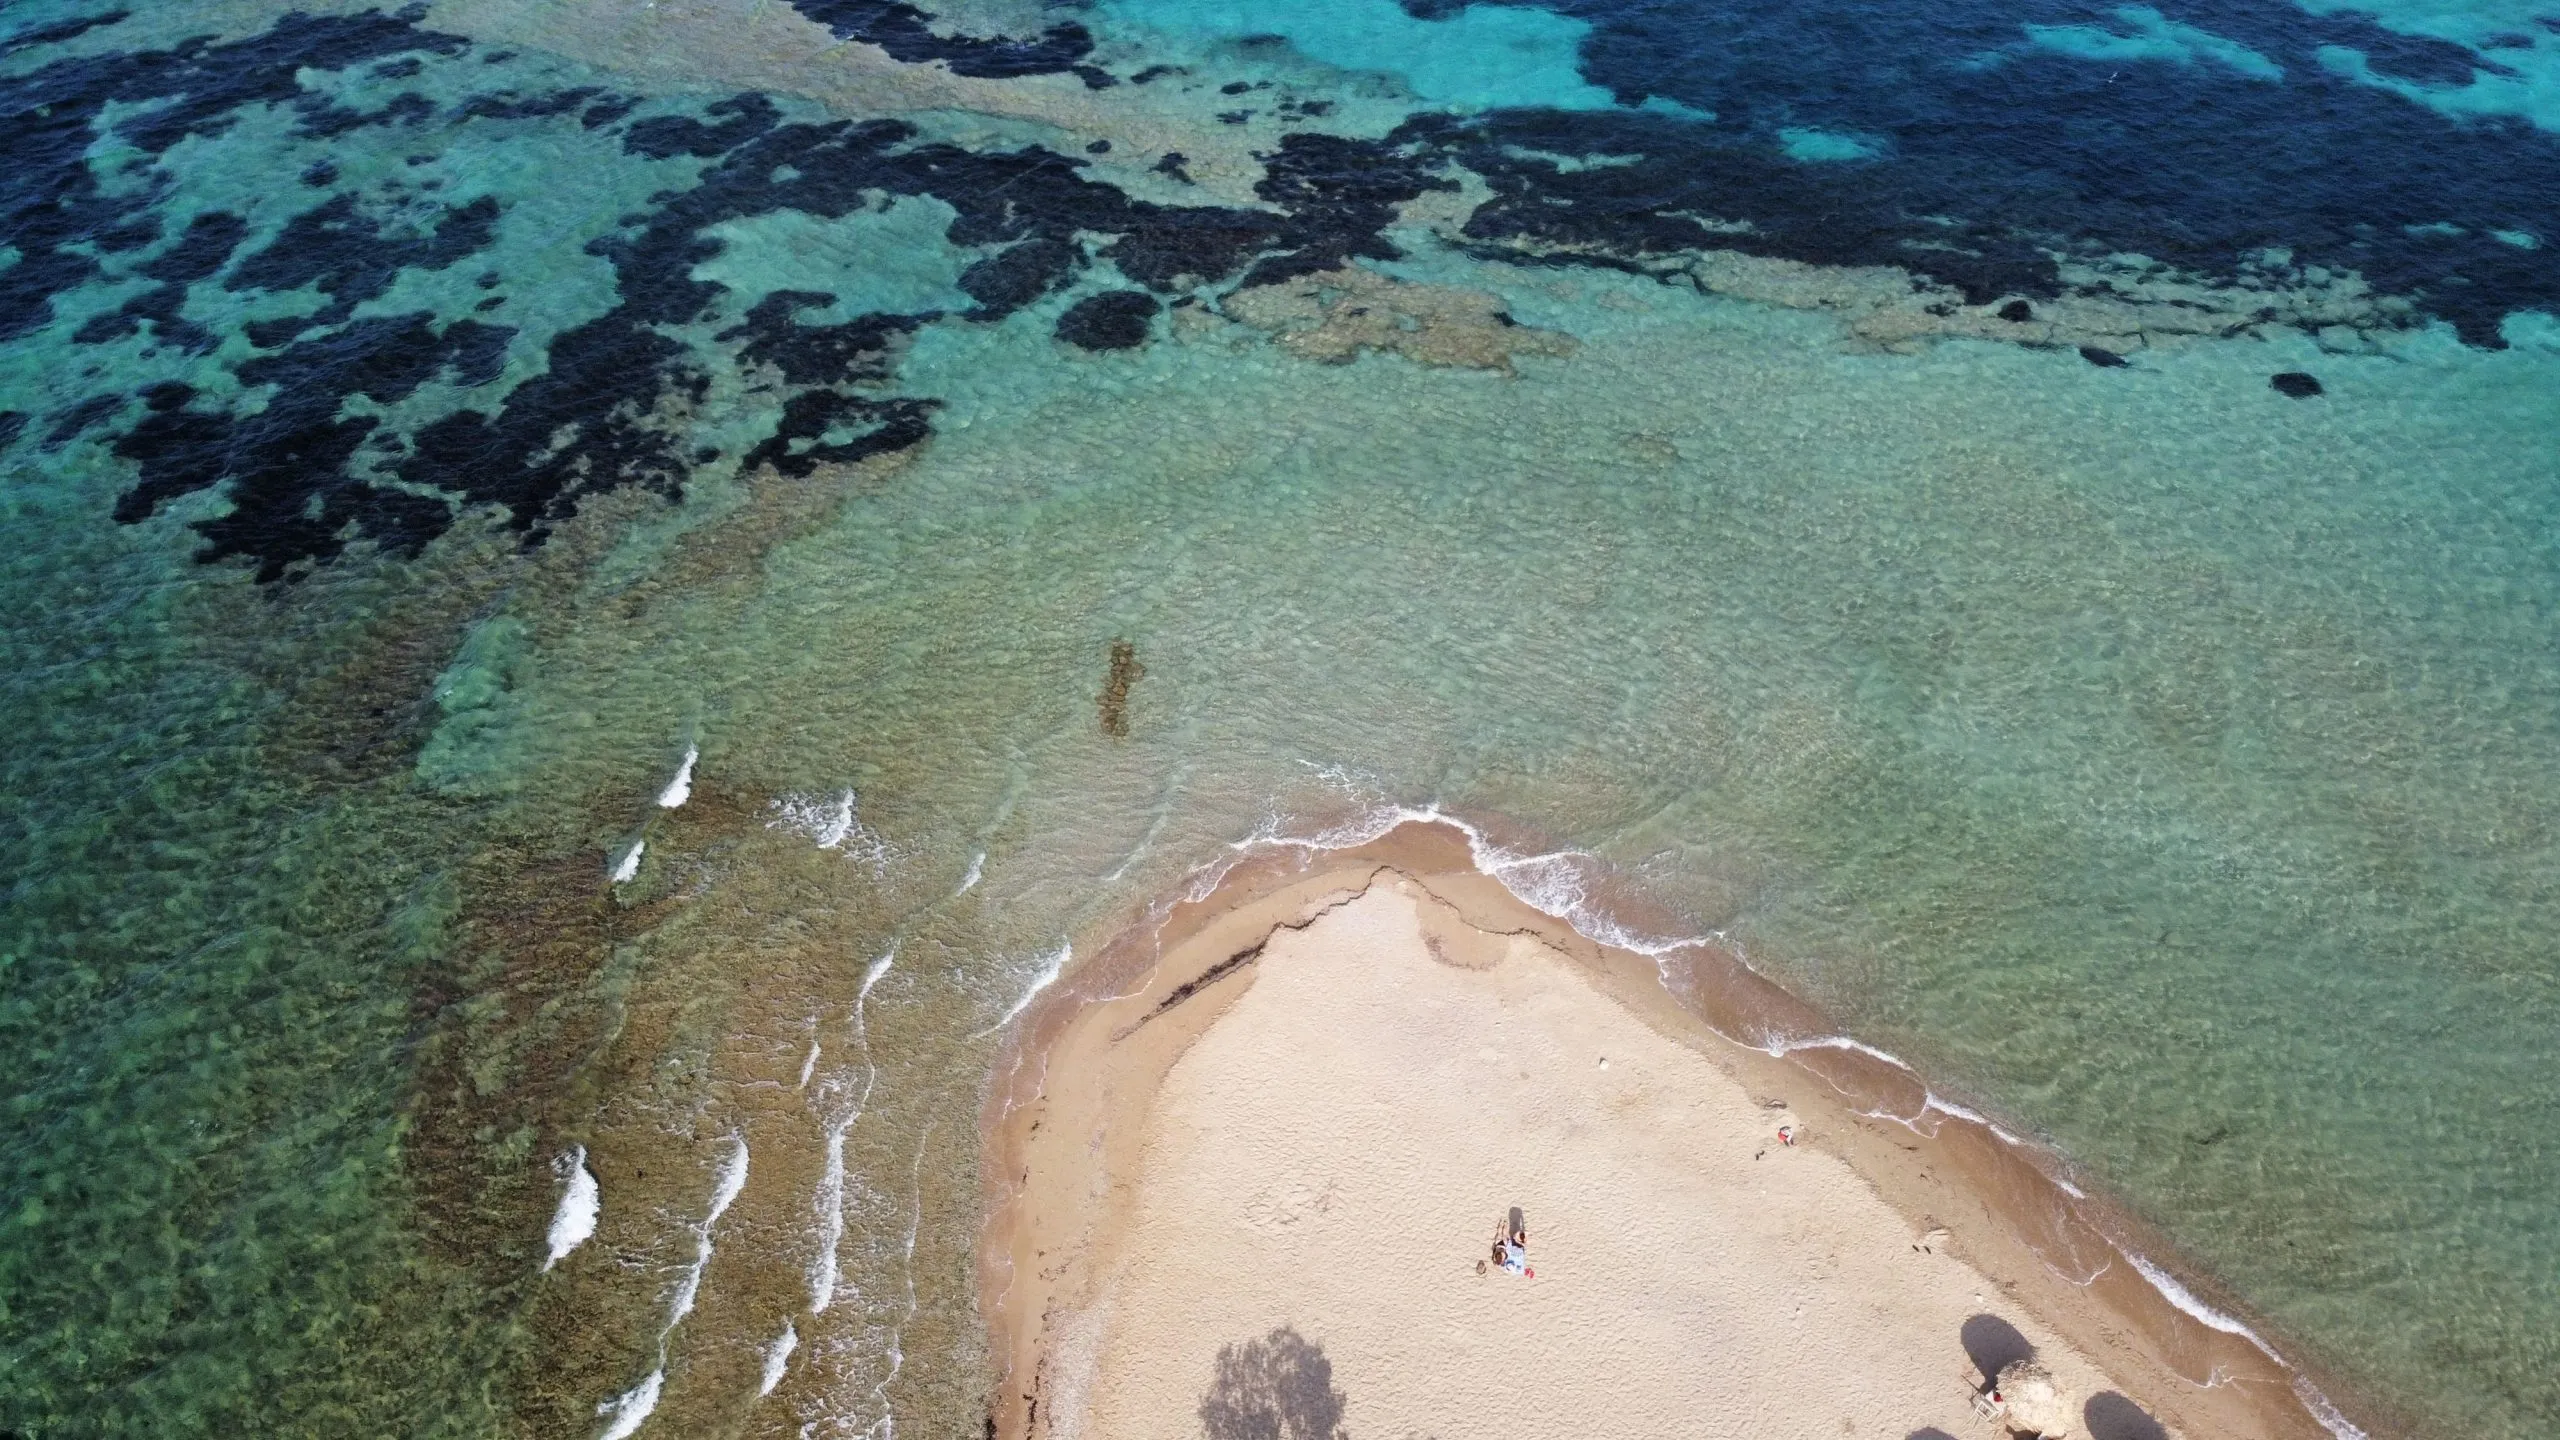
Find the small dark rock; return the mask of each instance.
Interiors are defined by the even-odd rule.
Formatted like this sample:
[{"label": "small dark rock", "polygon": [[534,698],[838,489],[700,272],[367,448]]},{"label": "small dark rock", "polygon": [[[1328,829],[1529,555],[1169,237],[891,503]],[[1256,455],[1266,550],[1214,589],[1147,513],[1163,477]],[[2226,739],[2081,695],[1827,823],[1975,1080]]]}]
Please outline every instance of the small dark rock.
[{"label": "small dark rock", "polygon": [[1160,308],[1156,298],[1142,291],[1113,291],[1095,295],[1077,303],[1060,317],[1055,331],[1059,338],[1089,351],[1137,348],[1148,341],[1154,318]]},{"label": "small dark rock", "polygon": [[1108,139],[1099,139],[1090,143],[1086,148],[1087,153],[1094,154],[1109,154],[1113,146]]},{"label": "small dark rock", "polygon": [[2125,368],[2130,363],[2122,354],[2100,347],[2080,346],[2078,352],[2087,363],[2103,368]]},{"label": "small dark rock", "polygon": [[[1099,701],[1100,725],[1105,734],[1124,739],[1128,734],[1127,705],[1133,685],[1144,676],[1146,667],[1138,660],[1133,643],[1125,639],[1114,639],[1109,648],[1109,666],[1104,689]],[[1262,948],[1258,945],[1225,961],[1226,969],[1238,966],[1259,954]]]},{"label": "small dark rock", "polygon": [[2029,302],[2023,299],[2013,299],[2000,307],[1997,313],[2000,319],[2013,323],[2023,323],[2030,322],[2035,318],[2033,310]]},{"label": "small dark rock", "polygon": [[2317,378],[2307,373],[2295,371],[2275,374],[2270,380],[2271,388],[2286,396],[2297,399],[2313,398],[2324,394],[2324,388]]}]

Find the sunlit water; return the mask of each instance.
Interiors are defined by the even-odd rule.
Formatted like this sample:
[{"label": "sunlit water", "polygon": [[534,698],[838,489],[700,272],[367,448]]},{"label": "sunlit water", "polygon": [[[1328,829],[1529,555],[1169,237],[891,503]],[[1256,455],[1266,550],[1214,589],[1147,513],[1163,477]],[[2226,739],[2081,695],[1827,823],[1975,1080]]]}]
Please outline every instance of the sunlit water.
[{"label": "sunlit water", "polygon": [[[2560,1086],[2550,1078],[2560,916],[2560,326],[2534,310],[2560,230],[2532,80],[2560,40],[2533,16],[2011,11],[1971,17],[1895,106],[1719,10],[1678,33],[1756,55],[1753,91],[1696,55],[1646,76],[1621,14],[1300,4],[1266,17],[1142,0],[1071,14],[971,9],[962,35],[1088,26],[1090,44],[898,56],[967,82],[895,138],[776,139],[924,103],[869,71],[829,79],[827,22],[922,47],[875,8],[812,3],[335,22],[159,12],[14,50],[21,166],[8,351],[8,795],[0,1423],[32,1434],[974,1432],[985,1382],[971,1294],[977,1100],[1008,1021],[1087,938],[1250,835],[1369,805],[1440,803],[1591,850],[1958,1096],[2050,1141],[2303,1352],[2435,1424],[2522,1438],[2560,1426]],[[1875,298],[1874,276],[1765,270],[1721,286],[1834,309],[1779,308],[1604,266],[1523,264],[1561,242],[1630,246],[1625,214],[1694,206],[1618,152],[1722,124],[1755,170],[1718,232],[1774,262],[1884,260],[1791,218],[1807,184],[1939,214],[2002,151],[1931,152],[1976,80],[2041,65],[2280,97],[2317,82],[2347,147],[2363,123],[2455,156],[2414,186],[2452,236],[2315,219],[2381,200],[2341,178],[2252,243],[2348,247],[2405,309],[2283,292],[2337,324],[2146,348],[2139,330],[1987,319],[2034,268],[2013,234],[1961,233],[1991,278],[1913,248],[1949,313]],[[1224,303],[1254,254],[1352,255],[1372,273],[1490,295],[1390,325],[1342,365]],[[1245,157],[1281,136],[1488,110],[1510,131],[1353,155],[1260,207],[1322,217],[1223,261],[1199,229],[1110,207],[1250,208]],[[2200,294],[2260,283],[2278,261],[2206,254],[2245,204],[2094,199],[2082,249],[2165,247]],[[209,27],[240,51],[192,51],[203,114],[154,137],[169,94],[120,93],[63,143],[64,105],[143,71],[64,67],[171,47]],[[1595,222],[1581,237],[1455,223],[1513,182]],[[1344,181],[1408,163],[1481,178],[1355,215]],[[1136,345],[1090,349],[1089,296],[1153,289]],[[1142,664],[1116,728],[1099,707],[1117,641]],[[2506,67],[2463,83],[2436,44]],[[1100,225],[1170,227],[1110,254]],[[10,11],[21,35],[75,10]]]}]

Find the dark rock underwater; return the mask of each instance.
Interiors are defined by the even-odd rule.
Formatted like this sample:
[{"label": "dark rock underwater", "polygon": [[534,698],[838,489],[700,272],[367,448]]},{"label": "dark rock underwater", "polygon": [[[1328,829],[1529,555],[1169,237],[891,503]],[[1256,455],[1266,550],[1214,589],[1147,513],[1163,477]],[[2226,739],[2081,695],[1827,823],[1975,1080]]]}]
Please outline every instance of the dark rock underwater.
[{"label": "dark rock underwater", "polygon": [[[2560,144],[2519,120],[2458,124],[2314,63],[2317,46],[2356,43],[2392,74],[2439,80],[2470,72],[2460,47],[2396,36],[2359,19],[2225,6],[2192,18],[2280,63],[2281,82],[2208,63],[2095,65],[2015,43],[2021,24],[2088,21],[2087,10],[2057,5],[1918,20],[1889,11],[1703,12],[1671,42],[1644,15],[1586,3],[1585,70],[1629,100],[1660,94],[1714,107],[1715,121],[1635,110],[1420,114],[1376,141],[1293,132],[1268,154],[1260,209],[1152,204],[1096,178],[1081,156],[924,143],[904,121],[796,119],[772,98],[746,93],[677,114],[588,83],[532,93],[497,88],[442,106],[414,88],[356,109],[296,78],[369,68],[373,83],[493,59],[411,11],[285,20],[250,38],[52,61],[3,82],[10,154],[5,238],[21,259],[0,275],[0,338],[25,339],[84,287],[153,283],[77,326],[77,346],[143,339],[144,354],[208,355],[221,339],[188,314],[189,287],[317,295],[317,308],[245,327],[252,354],[225,350],[226,392],[176,379],[8,407],[50,447],[95,430],[135,469],[114,516],[137,521],[180,496],[220,488],[234,511],[199,523],[205,560],[241,557],[268,581],[337,555],[352,535],[412,555],[472,506],[495,506],[536,543],[585,496],[627,484],[674,495],[693,466],[725,461],[664,417],[702,399],[712,358],[669,333],[714,312],[721,288],[690,273],[719,249],[707,226],[782,209],[839,218],[891,196],[932,196],[956,210],[948,241],[984,252],[962,281],[974,308],[809,326],[795,317],[835,297],[817,288],[765,300],[715,338],[740,363],[777,365],[785,382],[766,434],[737,459],[791,473],[917,444],[931,432],[933,397],[898,393],[897,349],[922,325],[996,322],[1108,265],[1143,289],[1081,302],[1058,332],[1088,350],[1144,343],[1139,306],[1394,256],[1395,208],[1470,171],[1491,190],[1462,235],[1480,255],[1539,263],[1631,266],[1716,249],[1825,265],[1893,266],[2016,321],[2069,287],[2056,257],[2135,253],[2207,285],[2263,285],[2270,269],[2359,274],[2375,289],[2489,347],[2509,311],[2560,307],[2560,267],[2490,232],[2560,235]],[[410,271],[446,271],[488,251],[504,199],[345,181],[329,159],[303,171],[314,202],[259,245],[235,214],[171,214],[166,156],[183,140],[217,140],[258,107],[289,108],[302,141],[412,151],[412,166],[480,126],[569,126],[612,133],[635,159],[704,161],[692,177],[584,245],[613,266],[620,303],[553,336],[513,387],[499,389],[515,328],[467,314],[352,315]],[[1108,86],[1084,26],[1064,21],[1031,40],[937,35],[910,5],[807,0],[809,17],[900,58],[991,78],[1065,72]],[[1890,142],[1858,163],[1793,160],[1770,137],[1782,121],[1807,115]],[[440,415],[400,422],[369,414],[410,400],[432,381],[461,397]],[[20,35],[19,50],[78,38],[104,17]],[[490,270],[480,311],[502,304],[517,281]],[[92,154],[101,140],[131,151],[110,177]],[[1908,56],[1874,84],[1869,56]]]}]

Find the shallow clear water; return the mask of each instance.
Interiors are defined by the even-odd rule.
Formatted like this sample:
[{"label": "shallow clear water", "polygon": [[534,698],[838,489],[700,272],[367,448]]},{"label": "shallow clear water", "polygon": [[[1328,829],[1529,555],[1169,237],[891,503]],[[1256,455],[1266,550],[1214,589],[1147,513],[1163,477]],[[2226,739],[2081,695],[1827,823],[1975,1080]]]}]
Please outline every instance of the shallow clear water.
[{"label": "shallow clear water", "polygon": [[[2531,75],[2559,38],[2517,16],[1969,11],[1898,92],[1712,7],[1662,31],[1653,74],[1614,10],[1295,5],[1253,34],[1219,8],[971,9],[929,41],[857,6],[694,6],[310,21],[156,11],[17,51],[23,166],[6,357],[11,598],[6,1036],[22,1075],[0,1143],[0,1423],[30,1433],[703,1433],[975,1428],[984,1385],[971,1298],[976,1099],[1008,1018],[1085,938],[1253,833],[1361,804],[1439,802],[1589,849],[1953,1093],[2049,1139],[2306,1355],[2431,1424],[2521,1438],[2560,1424],[2554,929],[2560,784],[2560,327],[2538,311],[2558,160],[2528,107],[2450,130],[2446,44]],[[2403,187],[2457,235],[2418,234],[2345,179],[2265,223],[2243,153],[2181,197],[2115,198],[2025,240],[1966,217],[2015,136],[1944,148],[1984,111],[2071,126],[1986,86],[2044,65],[2096,88],[2128,64],[2181,104],[2328,105],[2329,146],[2435,146],[2441,162]],[[1256,257],[1343,258],[1412,287],[1272,314],[1234,293]],[[2035,288],[2037,246],[2161,255],[2180,269],[2101,297]],[[209,27],[183,101],[69,57],[160,52]],[[1708,173],[1736,263],[1694,264],[1671,173]],[[553,1258],[554,1206],[580,1166],[599,1183],[596,1237]],[[2238,232],[2368,276],[2390,305],[2225,242]],[[1116,735],[1097,708],[1116,641],[1142,664]],[[1086,300],[1153,290],[1132,346]],[[1430,26],[1460,38],[1419,69],[1397,59]],[[2262,297],[2333,324],[2249,326]],[[2319,59],[2352,38],[2400,78]],[[1370,150],[1280,150],[1330,127]],[[800,129],[890,115],[913,133]],[[2025,231],[2077,213],[2040,191]],[[1747,63],[1702,58],[1739,25]]]}]

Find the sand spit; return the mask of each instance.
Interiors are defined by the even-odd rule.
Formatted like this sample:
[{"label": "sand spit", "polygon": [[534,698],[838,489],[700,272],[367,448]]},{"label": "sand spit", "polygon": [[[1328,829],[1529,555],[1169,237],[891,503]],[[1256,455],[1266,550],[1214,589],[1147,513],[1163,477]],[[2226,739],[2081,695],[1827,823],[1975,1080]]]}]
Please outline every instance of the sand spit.
[{"label": "sand spit", "polygon": [[[1603,948],[1518,900],[1477,869],[1465,835],[1425,822],[1353,849],[1277,851],[1236,867],[1208,895],[1164,909],[1083,963],[1027,1011],[1018,1050],[989,1098],[981,1304],[996,1361],[995,1434],[1015,1437],[1194,1436],[1276,1403],[1308,1434],[1503,1436],[1626,1434],[1996,1436],[1971,1410],[1967,1385],[2031,1347],[2097,1436],[2313,1437],[2325,1432],[2295,1393],[2300,1375],[2252,1340],[2184,1314],[2125,1259],[2157,1243],[2046,1175],[2055,1163],[1954,1108],[1884,1093],[1909,1074],[1853,1047],[1817,1044],[1777,1056],[1724,1038],[1784,1026],[1747,971],[1692,990],[1713,1028],[1671,998],[1667,979],[1709,980],[1701,960]],[[1510,1206],[1526,1211],[1535,1279],[1474,1270]]]}]

